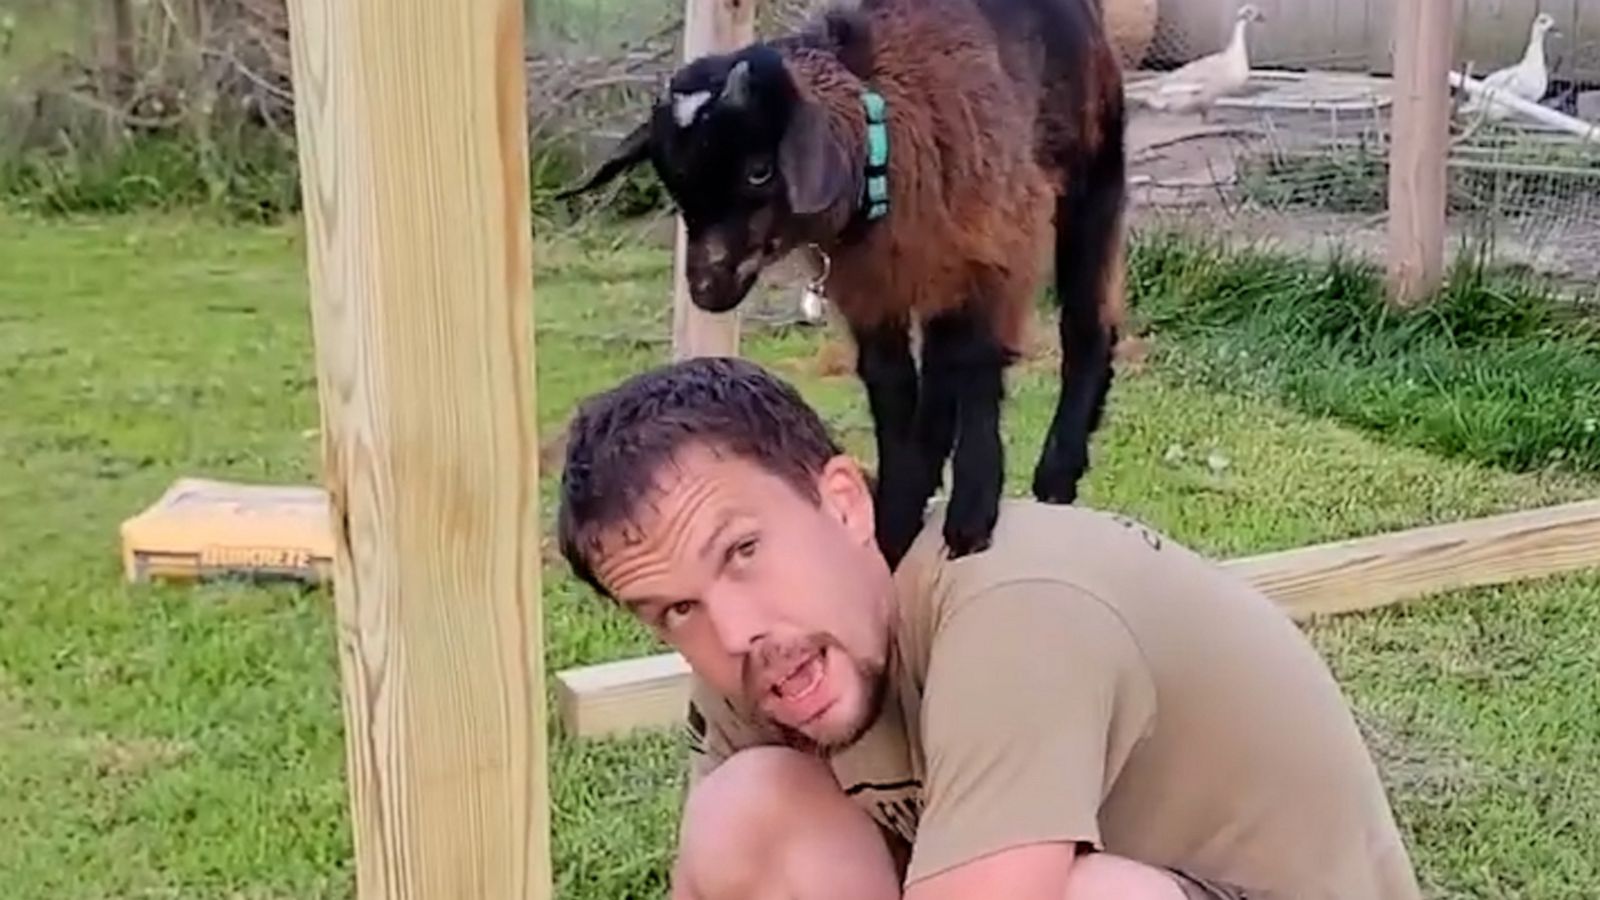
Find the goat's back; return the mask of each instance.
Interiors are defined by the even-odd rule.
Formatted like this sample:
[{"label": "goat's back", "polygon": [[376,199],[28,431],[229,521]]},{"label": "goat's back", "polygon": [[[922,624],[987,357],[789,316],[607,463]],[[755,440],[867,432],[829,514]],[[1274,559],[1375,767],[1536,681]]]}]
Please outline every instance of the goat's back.
[{"label": "goat's back", "polygon": [[[951,30],[970,31],[973,21],[987,24],[985,39],[995,42],[1001,66],[1034,121],[1037,154],[1042,164],[1066,178],[1107,139],[1121,140],[1121,136],[1106,133],[1121,126],[1122,86],[1120,66],[1104,24],[1099,0],[861,0],[857,7],[886,27],[885,36],[892,40],[900,29],[890,24],[907,16],[940,22]],[[956,85],[937,85],[931,89],[956,89]]]},{"label": "goat's back", "polygon": [[[1053,63],[1037,28],[1018,30],[1019,22],[998,29],[978,0],[865,0],[857,7],[871,44],[868,78],[888,102],[895,124],[889,167],[894,211],[886,226],[872,230],[862,242],[835,252],[829,289],[843,315],[861,327],[876,319],[927,318],[956,306],[979,305],[1003,345],[1019,351],[1028,301],[1038,290],[1043,256],[1050,247],[1056,166],[1039,152],[1040,108],[1048,85],[1040,79]],[[857,123],[859,96],[826,57],[807,54],[797,46],[791,64],[811,93],[833,109],[842,122]]]}]

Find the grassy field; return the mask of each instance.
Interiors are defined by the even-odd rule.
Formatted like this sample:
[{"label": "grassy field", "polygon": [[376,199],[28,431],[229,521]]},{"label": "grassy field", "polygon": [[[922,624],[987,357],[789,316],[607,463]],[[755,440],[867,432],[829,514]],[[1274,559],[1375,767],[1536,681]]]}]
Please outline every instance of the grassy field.
[{"label": "grassy field", "polygon": [[[315,480],[316,414],[301,245],[296,231],[147,218],[52,224],[0,217],[0,555],[0,882],[14,898],[315,898],[351,895],[335,654],[326,594],[251,587],[128,587],[120,582],[116,526],[183,474],[296,484]],[[1600,881],[1600,576],[1462,594],[1312,628],[1368,725],[1432,897],[1579,898]],[[1600,481],[1566,467],[1517,474],[1426,452],[1403,430],[1385,437],[1309,414],[1268,391],[1219,392],[1191,375],[1211,345],[1175,326],[1153,337],[1158,352],[1119,379],[1084,501],[1142,516],[1194,546],[1224,556],[1600,494]],[[577,398],[665,357],[667,254],[644,243],[601,234],[592,240],[541,239],[537,252],[539,423],[555,436]],[[673,736],[602,744],[575,744],[553,730],[553,804],[560,898],[661,897],[681,779]],[[557,563],[545,570],[549,669],[656,651],[640,631],[587,596]],[[830,364],[816,331],[752,329],[745,351],[796,380],[856,449],[866,452],[871,430],[857,384]],[[1021,492],[1051,406],[1053,361],[1041,356],[1016,372],[1007,424],[1011,490]],[[1266,330],[1239,332],[1270,343]]]}]

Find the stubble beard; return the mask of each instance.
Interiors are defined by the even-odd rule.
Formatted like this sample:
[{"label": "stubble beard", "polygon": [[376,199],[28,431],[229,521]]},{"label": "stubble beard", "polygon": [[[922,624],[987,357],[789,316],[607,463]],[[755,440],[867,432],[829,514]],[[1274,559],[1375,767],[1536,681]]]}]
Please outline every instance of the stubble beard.
[{"label": "stubble beard", "polygon": [[828,642],[829,654],[847,662],[861,680],[865,693],[864,701],[859,715],[855,721],[847,723],[847,730],[839,735],[817,739],[775,720],[768,719],[768,725],[777,731],[785,745],[798,751],[824,758],[830,757],[846,750],[861,740],[879,718],[888,692],[888,679],[884,666],[856,660],[835,642]]}]

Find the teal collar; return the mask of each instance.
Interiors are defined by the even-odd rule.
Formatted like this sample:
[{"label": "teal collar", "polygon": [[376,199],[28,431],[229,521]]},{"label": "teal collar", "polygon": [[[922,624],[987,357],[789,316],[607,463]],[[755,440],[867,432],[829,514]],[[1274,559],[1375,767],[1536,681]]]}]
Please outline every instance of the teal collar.
[{"label": "teal collar", "polygon": [[886,103],[881,94],[867,87],[862,94],[862,102],[866,113],[867,131],[867,162],[865,168],[865,213],[868,220],[875,220],[887,214],[889,205],[888,178],[889,138],[886,115]]}]

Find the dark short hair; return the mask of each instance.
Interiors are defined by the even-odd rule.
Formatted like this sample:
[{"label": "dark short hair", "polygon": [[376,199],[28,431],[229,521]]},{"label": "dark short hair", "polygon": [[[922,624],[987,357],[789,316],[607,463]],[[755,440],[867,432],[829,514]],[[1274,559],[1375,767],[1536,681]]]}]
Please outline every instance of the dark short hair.
[{"label": "dark short hair", "polygon": [[560,549],[575,574],[602,595],[607,593],[594,574],[589,560],[601,533],[629,520],[653,489],[661,467],[690,444],[751,461],[785,481],[814,502],[820,502],[815,479],[829,459],[843,451],[817,413],[791,385],[757,365],[738,358],[700,357],[652,368],[582,402],[569,427],[556,528]]}]

